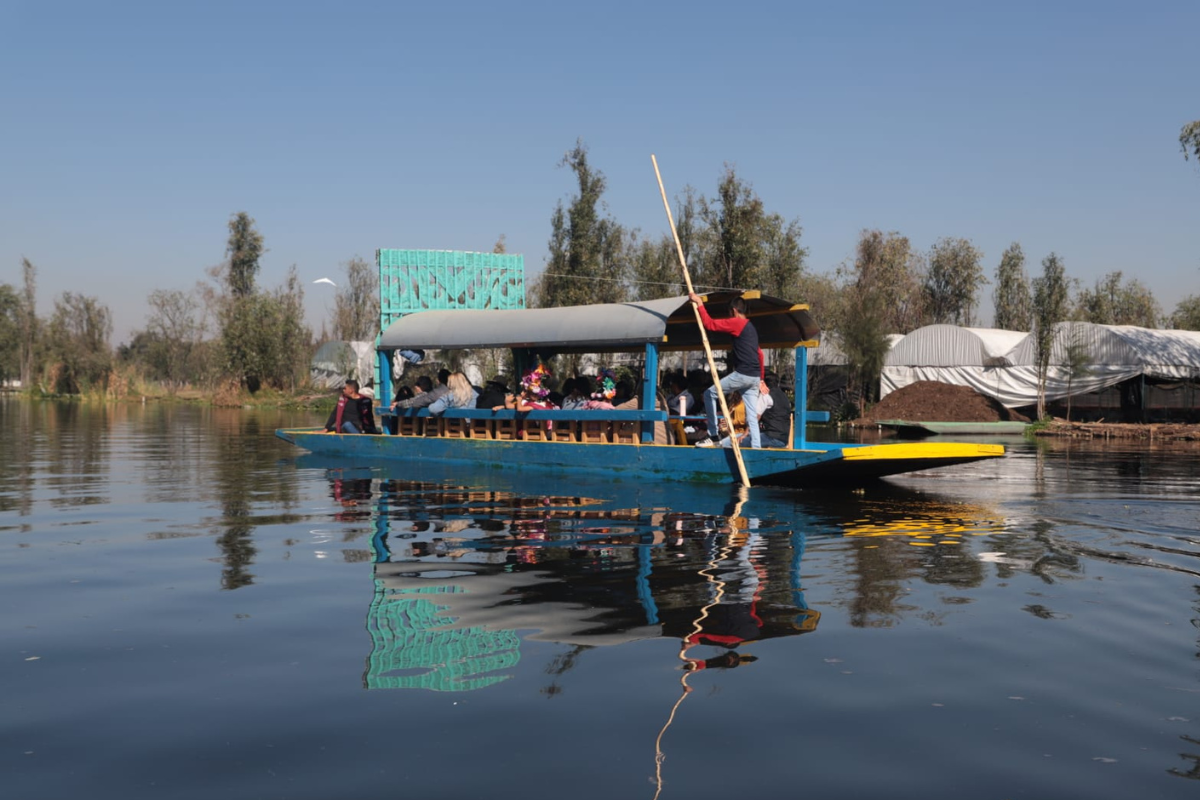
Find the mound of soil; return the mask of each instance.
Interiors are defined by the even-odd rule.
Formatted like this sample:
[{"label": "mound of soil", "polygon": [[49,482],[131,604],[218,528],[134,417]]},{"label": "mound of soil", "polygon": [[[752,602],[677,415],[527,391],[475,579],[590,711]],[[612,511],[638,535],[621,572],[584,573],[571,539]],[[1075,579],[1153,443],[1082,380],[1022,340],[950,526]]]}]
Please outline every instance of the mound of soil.
[{"label": "mound of soil", "polygon": [[871,424],[880,420],[963,422],[1030,421],[1026,417],[1003,406],[995,399],[979,393],[968,387],[929,381],[919,381],[889,394],[873,407],[862,418],[855,420],[855,424]]}]

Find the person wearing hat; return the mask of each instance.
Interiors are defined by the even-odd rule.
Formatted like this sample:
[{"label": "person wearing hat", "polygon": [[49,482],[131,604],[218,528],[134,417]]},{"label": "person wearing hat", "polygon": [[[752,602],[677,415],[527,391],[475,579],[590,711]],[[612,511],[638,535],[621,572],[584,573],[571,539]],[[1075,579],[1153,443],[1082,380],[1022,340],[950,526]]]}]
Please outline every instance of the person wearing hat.
[{"label": "person wearing hat", "polygon": [[499,374],[489,380],[484,386],[480,392],[475,405],[479,409],[492,409],[499,405],[503,405],[508,394],[508,380],[506,376]]}]

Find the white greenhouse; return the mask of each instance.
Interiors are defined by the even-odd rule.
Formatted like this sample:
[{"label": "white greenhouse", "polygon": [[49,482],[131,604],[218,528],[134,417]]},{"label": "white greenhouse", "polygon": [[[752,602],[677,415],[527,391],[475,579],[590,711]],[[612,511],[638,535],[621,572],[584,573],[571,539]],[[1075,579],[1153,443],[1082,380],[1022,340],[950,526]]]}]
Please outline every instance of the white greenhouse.
[{"label": "white greenhouse", "polygon": [[[1092,400],[1078,405],[1102,410],[1114,406],[1128,412],[1134,409],[1196,409],[1200,375],[1200,332],[1103,325],[1084,322],[1061,322],[1055,326],[1046,380],[1046,401],[1054,402],[1090,394]],[[888,355],[881,378],[881,396],[921,380],[968,386],[1014,409],[1037,403],[1038,379],[1035,337],[1031,334],[992,329],[961,328],[949,325],[931,325],[908,334]]]},{"label": "white greenhouse", "polygon": [[967,386],[983,394],[995,397],[1007,406],[1013,407],[1026,404],[1021,402],[1010,405],[1004,397],[1015,396],[1011,382],[1009,353],[1026,339],[1027,333],[999,329],[971,328],[942,324],[924,326],[909,333],[893,346],[885,360],[881,376],[881,397],[918,381],[928,381]]}]

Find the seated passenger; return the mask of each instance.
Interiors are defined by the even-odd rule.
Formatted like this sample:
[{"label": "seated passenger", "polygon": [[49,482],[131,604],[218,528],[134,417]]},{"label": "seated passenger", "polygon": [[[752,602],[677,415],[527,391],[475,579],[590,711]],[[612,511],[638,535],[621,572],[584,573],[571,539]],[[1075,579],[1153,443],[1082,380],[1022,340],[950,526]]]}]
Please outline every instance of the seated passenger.
[{"label": "seated passenger", "polygon": [[[369,423],[371,432],[375,432],[370,399],[362,397],[359,393],[359,385],[356,380],[350,379],[345,382],[336,406],[330,415],[325,426],[326,432],[335,433],[347,433],[356,434],[362,432]],[[368,418],[366,424],[363,419],[363,413],[364,399]]]},{"label": "seated passenger", "polygon": [[674,416],[686,416],[691,413],[695,405],[695,397],[688,391],[687,381],[682,372],[671,373],[667,378],[666,383],[668,389],[667,406],[670,414]]},{"label": "seated passenger", "polygon": [[512,409],[522,412],[533,410],[557,410],[558,407],[549,401],[550,390],[544,386],[542,382],[544,378],[549,376],[549,372],[544,365],[539,363],[538,367],[526,374],[521,383],[522,390],[519,394],[506,396],[504,405],[493,407],[493,410]]},{"label": "seated passenger", "polygon": [[463,372],[453,372],[447,379],[448,392],[428,406],[429,414],[434,415],[441,415],[448,408],[475,408],[480,393],[473,388]]},{"label": "seated passenger", "polygon": [[791,402],[781,387],[778,376],[774,371],[768,371],[765,375],[766,392],[760,394],[760,403],[765,408],[760,414],[761,444],[763,448],[790,448],[789,436],[791,432]]},{"label": "seated passenger", "polygon": [[405,400],[395,400],[391,405],[392,410],[403,409],[424,408],[430,406],[449,391],[447,384],[450,374],[448,370],[442,369],[437,374],[439,384],[435,387],[428,376],[420,376],[417,380],[416,393],[412,398]]},{"label": "seated passenger", "polygon": [[481,409],[492,409],[499,405],[503,405],[508,394],[508,380],[506,376],[499,374],[490,379],[481,390],[475,406]]},{"label": "seated passenger", "polygon": [[376,424],[374,414],[374,389],[370,387],[360,387],[359,392],[360,397],[358,398],[360,417],[362,421],[362,432],[366,434],[377,434],[382,433]]},{"label": "seated passenger", "polygon": [[614,408],[613,402],[616,395],[616,385],[614,373],[609,369],[603,369],[597,378],[596,383],[597,390],[591,394],[591,399],[584,404],[583,408],[589,410],[610,410]]},{"label": "seated passenger", "polygon": [[634,397],[633,387],[630,381],[623,379],[617,383],[614,397],[611,401],[615,407],[627,402]]}]

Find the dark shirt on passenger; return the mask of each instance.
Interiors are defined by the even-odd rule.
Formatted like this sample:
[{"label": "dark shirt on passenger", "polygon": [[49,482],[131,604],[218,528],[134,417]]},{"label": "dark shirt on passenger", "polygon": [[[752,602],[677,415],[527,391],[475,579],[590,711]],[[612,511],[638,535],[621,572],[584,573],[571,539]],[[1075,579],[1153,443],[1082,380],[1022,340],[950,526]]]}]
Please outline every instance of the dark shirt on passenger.
[{"label": "dark shirt on passenger", "polygon": [[[360,410],[360,402],[347,397],[342,414],[342,423],[350,422],[361,432],[363,427]],[[328,431],[334,431],[337,427],[337,421],[338,407],[336,404],[328,419],[325,428]],[[336,432],[344,432],[342,429]]]},{"label": "dark shirt on passenger", "polygon": [[786,443],[790,432],[790,401],[781,388],[777,386],[769,392],[773,402],[773,406],[760,414],[760,429],[763,435]]}]

